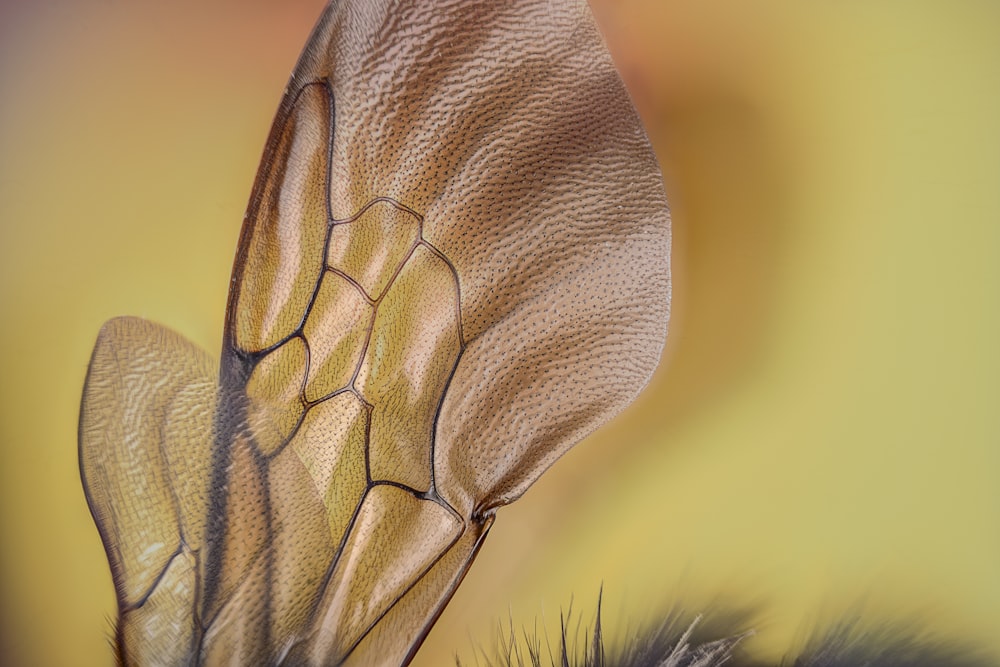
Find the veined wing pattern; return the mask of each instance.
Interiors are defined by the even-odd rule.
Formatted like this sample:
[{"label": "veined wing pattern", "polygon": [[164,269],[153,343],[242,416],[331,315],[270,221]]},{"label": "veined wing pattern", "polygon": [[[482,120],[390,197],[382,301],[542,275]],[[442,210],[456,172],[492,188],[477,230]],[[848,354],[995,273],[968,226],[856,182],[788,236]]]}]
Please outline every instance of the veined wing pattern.
[{"label": "veined wing pattern", "polygon": [[119,607],[116,646],[125,664],[404,664],[409,661],[476,555],[499,507],[517,499],[562,453],[629,403],[653,372],[663,343],[669,309],[669,218],[656,159],[584,2],[521,0],[506,3],[344,0],[329,4],[308,43],[281,102],[251,197],[234,264],[220,366],[172,331],[136,318],[114,319],[103,327],[92,359],[81,410],[80,453],[85,490],[112,565]]}]

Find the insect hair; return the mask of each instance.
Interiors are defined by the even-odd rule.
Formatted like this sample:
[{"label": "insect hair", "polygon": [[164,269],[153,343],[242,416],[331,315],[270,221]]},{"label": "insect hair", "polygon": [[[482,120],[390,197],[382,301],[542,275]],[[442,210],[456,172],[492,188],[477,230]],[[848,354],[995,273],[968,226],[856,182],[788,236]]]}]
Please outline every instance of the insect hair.
[{"label": "insect hair", "polygon": [[[746,641],[756,633],[750,626],[749,612],[714,609],[698,615],[675,607],[631,630],[627,629],[609,637],[602,626],[602,605],[599,597],[592,627],[583,625],[583,614],[574,614],[571,603],[566,612],[561,614],[559,635],[555,646],[545,631],[539,631],[537,619],[532,628],[516,629],[512,618],[498,624],[496,634],[489,649],[479,646],[471,664],[456,657],[456,667],[721,667],[773,667],[773,661],[763,661],[747,650]],[[861,618],[860,614],[854,614],[828,627],[814,629],[801,649],[790,652],[778,662],[779,667],[998,667],[999,663],[974,646],[939,638],[932,629],[917,622],[882,622]]]}]

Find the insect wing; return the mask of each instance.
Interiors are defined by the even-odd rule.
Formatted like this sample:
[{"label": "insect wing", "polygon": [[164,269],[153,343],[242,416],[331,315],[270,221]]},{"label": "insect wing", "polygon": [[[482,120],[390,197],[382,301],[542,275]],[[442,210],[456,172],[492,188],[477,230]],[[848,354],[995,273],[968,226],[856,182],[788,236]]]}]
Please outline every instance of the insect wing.
[{"label": "insect wing", "polygon": [[[656,159],[584,1],[515,0],[507,3],[346,0],[329,4],[308,42],[276,115],[244,222],[231,283],[219,380],[188,370],[200,356],[147,322],[128,325],[146,333],[110,336],[95,352],[80,426],[85,484],[115,572],[120,610],[119,649],[128,662],[144,664],[155,654],[177,664],[406,664],[477,554],[497,508],[516,499],[566,450],[627,405],[647,381],[662,349],[669,310],[669,216]],[[171,412],[162,406],[196,387],[201,399]],[[153,353],[135,352],[137,339],[173,340]],[[174,452],[174,430],[188,438]]]},{"label": "insect wing", "polygon": [[191,664],[201,633],[197,624],[200,566],[208,492],[213,418],[217,384],[215,363],[204,353],[167,328],[136,318],[119,318],[104,324],[93,353],[83,395],[79,435],[81,472],[87,497],[111,564],[119,610],[116,643],[122,664]]},{"label": "insect wing", "polygon": [[[329,6],[299,62],[275,123],[242,235],[230,298],[223,374],[224,418],[251,426],[216,466],[232,472],[215,486],[244,499],[221,501],[220,540],[209,551],[219,564],[219,581],[206,586],[210,619],[265,597],[257,650],[309,664],[393,664],[410,656],[473,559],[497,507],[516,499],[560,454],[623,407],[644,385],[663,347],[669,299],[669,219],[659,171],[643,131],[585,3],[523,1],[507,3],[340,2]],[[246,637],[248,628],[235,623],[232,637]]]}]

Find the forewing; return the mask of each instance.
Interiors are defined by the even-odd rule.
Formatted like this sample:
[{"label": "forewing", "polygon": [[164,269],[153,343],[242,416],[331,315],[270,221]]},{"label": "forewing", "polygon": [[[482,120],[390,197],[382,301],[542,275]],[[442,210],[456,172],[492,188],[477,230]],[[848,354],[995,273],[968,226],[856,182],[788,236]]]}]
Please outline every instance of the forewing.
[{"label": "forewing", "polygon": [[227,313],[208,531],[203,654],[206,663],[389,664],[407,661],[472,561],[498,506],[516,499],[561,453],[628,404],[652,373],[665,337],[669,298],[669,214],[653,152],[584,2],[523,0],[501,3],[346,0],[329,5],[309,42],[279,108],[241,233]]},{"label": "forewing", "polygon": [[87,497],[111,565],[119,607],[117,629],[119,651],[124,664],[189,665],[195,655],[199,632],[197,606],[200,583],[199,560],[204,534],[204,509],[208,496],[211,429],[216,391],[215,368],[208,356],[170,330],[137,318],[119,318],[104,324],[92,355],[81,407],[79,439],[81,472]]},{"label": "forewing", "polygon": [[[420,218],[420,239],[457,276],[461,356],[436,415],[434,475],[441,495],[463,515],[485,512],[516,499],[563,452],[627,405],[646,383],[662,351],[669,314],[670,219],[660,171],[645,133],[588,8],[583,0],[519,0],[497,3],[376,0],[371,2],[340,2],[330,9],[297,68],[292,87],[315,79],[328,82],[337,111],[331,154],[328,204],[332,219],[397,214],[371,261],[355,271],[341,259],[358,245],[332,239],[328,260],[377,296],[384,276],[399,268],[398,257],[413,240],[412,223],[395,204]],[[434,288],[439,306],[450,301],[444,288]]]}]

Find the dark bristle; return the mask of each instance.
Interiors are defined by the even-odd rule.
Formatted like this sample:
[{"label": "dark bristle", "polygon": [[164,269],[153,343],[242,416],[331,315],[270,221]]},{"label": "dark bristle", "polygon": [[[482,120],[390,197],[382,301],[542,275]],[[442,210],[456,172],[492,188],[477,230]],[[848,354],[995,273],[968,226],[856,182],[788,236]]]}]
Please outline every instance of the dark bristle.
[{"label": "dark bristle", "polygon": [[814,634],[801,656],[787,663],[793,667],[997,667],[997,663],[974,649],[934,638],[916,628],[917,624],[864,625],[858,620],[844,621],[826,632]]},{"label": "dark bristle", "polygon": [[[736,646],[750,633],[743,631],[714,635],[722,630],[720,622],[704,623],[701,617],[686,617],[676,611],[667,614],[664,621],[644,627],[610,650],[606,646],[601,616],[603,597],[603,591],[599,595],[593,628],[582,627],[582,615],[574,615],[571,603],[566,612],[560,614],[560,626],[557,655],[553,656],[550,641],[545,637],[545,643],[549,646],[548,663],[543,662],[542,641],[536,623],[534,631],[522,630],[520,641],[512,625],[508,629],[500,624],[491,652],[479,649],[487,667],[604,667],[720,667],[733,657]],[[461,667],[463,663],[456,657],[456,664]]]},{"label": "dark bristle", "polygon": [[[533,630],[524,629],[518,635],[510,619],[508,629],[501,625],[492,652],[480,650],[486,667],[722,667],[773,667],[773,663],[756,660],[741,650],[743,640],[754,633],[748,629],[749,612],[691,616],[675,609],[661,616],[661,620],[609,640],[605,636],[602,621],[603,590],[599,595],[593,628],[581,628],[582,616],[573,614],[572,603],[561,616],[557,655],[553,655],[551,642],[544,636],[549,662],[544,661],[537,621]],[[1000,667],[1000,663],[973,648],[940,640],[924,632],[918,623],[876,624],[855,619],[841,623],[826,631],[816,632],[799,655],[787,657],[778,664],[784,667]]]},{"label": "dark bristle", "polygon": [[601,616],[603,593],[603,585],[598,593],[597,611],[595,621],[595,625],[592,637],[591,650],[595,667],[605,667],[605,660],[601,621]]}]

